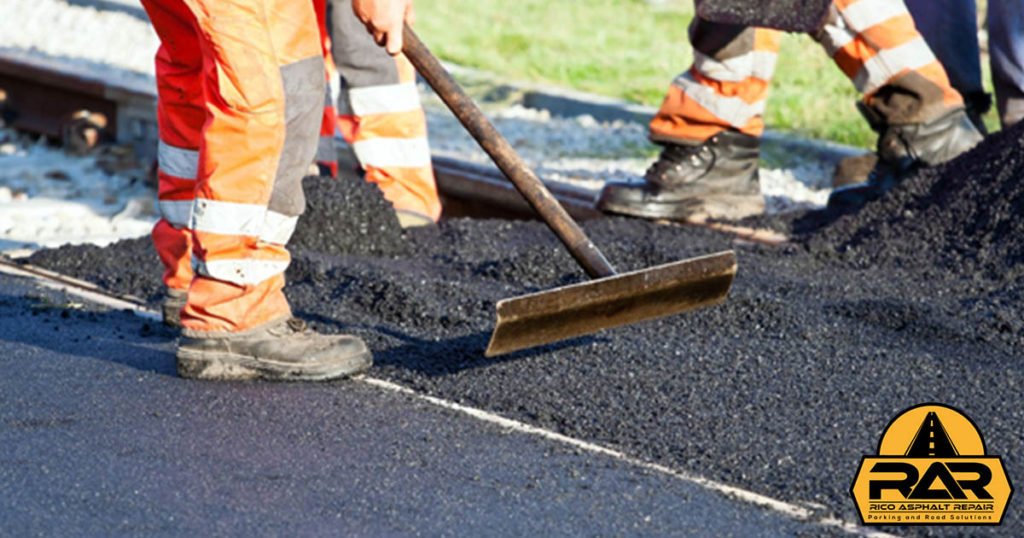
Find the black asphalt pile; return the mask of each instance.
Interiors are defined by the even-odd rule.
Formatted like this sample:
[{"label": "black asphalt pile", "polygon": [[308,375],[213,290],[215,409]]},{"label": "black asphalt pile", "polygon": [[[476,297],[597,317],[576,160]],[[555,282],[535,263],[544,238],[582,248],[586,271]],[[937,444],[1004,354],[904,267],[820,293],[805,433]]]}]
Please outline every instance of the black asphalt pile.
[{"label": "black asphalt pile", "polygon": [[[992,139],[970,156],[985,163],[959,162],[906,183],[894,196],[805,237],[807,241],[780,248],[745,245],[709,230],[614,218],[586,222],[583,228],[620,270],[636,269],[731,248],[737,249],[740,270],[728,300],[721,305],[492,359],[483,358],[497,300],[586,279],[543,223],[493,220],[450,220],[433,229],[399,230],[391,225],[368,226],[359,241],[343,235],[363,219],[381,219],[387,207],[371,196],[340,201],[354,190],[323,180],[311,181],[311,208],[297,230],[287,291],[296,312],[321,330],[354,332],[368,341],[377,359],[373,374],[430,393],[606,445],[649,460],[786,500],[822,505],[822,512],[856,520],[848,489],[862,456],[874,452],[883,428],[901,409],[932,400],[961,408],[979,425],[991,454],[1000,454],[1011,473],[1024,467],[1024,414],[1023,307],[1004,290],[1014,288],[996,268],[1011,267],[1024,237],[999,233],[1016,225],[1000,208],[977,197],[976,210],[962,197],[942,196],[933,186],[967,169],[984,189],[960,188],[958,192],[1015,196],[1014,175],[1021,157],[1003,154],[1015,143],[1010,135]],[[37,253],[30,262],[100,283],[113,291],[157,299],[160,270],[147,239],[104,247],[72,247]],[[969,534],[1024,534],[1021,512],[1012,508],[1003,527],[971,529]],[[962,528],[903,528],[909,534],[958,535]],[[974,255],[973,268],[989,267],[976,279],[967,264]],[[956,256],[935,251],[965,244]],[[966,229],[944,224],[955,216]]]},{"label": "black asphalt pile", "polygon": [[330,254],[346,254],[390,257],[409,253],[408,243],[402,237],[402,231],[394,212],[375,185],[344,173],[339,179],[324,177],[306,177],[303,184],[308,204],[302,219],[305,225],[297,227],[290,242],[291,248],[316,251]]},{"label": "black asphalt pile", "polygon": [[971,152],[949,163],[920,171],[916,176],[906,180],[885,196],[854,214],[843,216],[824,229],[809,233],[806,242],[815,250],[835,251],[864,266],[883,264],[917,269],[929,276],[938,271],[951,272],[960,276],[1005,282],[1018,280],[1024,267],[1024,123],[1015,128],[994,134]]},{"label": "black asphalt pile", "polygon": [[[1024,348],[1024,317],[1021,313],[1024,302],[1024,124],[1018,124],[1015,128],[993,134],[972,151],[944,165],[922,170],[876,201],[856,212],[838,217],[822,212],[796,220],[799,240],[817,255],[838,260],[859,268],[886,267],[908,279],[949,282],[949,291],[961,297],[959,315],[991,330],[991,336],[1018,350]],[[813,224],[828,221],[828,226],[817,228]]]},{"label": "black asphalt pile", "polygon": [[[50,269],[59,273],[80,278],[94,283],[107,290],[130,295],[152,302],[160,300],[163,294],[163,288],[159,279],[163,271],[150,238],[144,237],[135,239],[125,240],[103,248],[91,245],[64,246],[57,248],[40,250],[31,255],[27,260],[31,264]],[[154,281],[154,274],[159,278]]]}]

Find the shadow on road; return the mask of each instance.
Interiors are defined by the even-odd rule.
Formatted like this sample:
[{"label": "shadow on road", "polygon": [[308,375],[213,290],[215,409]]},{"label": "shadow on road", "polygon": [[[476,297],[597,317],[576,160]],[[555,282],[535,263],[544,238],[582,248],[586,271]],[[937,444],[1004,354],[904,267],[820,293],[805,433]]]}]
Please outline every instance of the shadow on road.
[{"label": "shadow on road", "polygon": [[86,310],[77,301],[36,293],[16,294],[0,293],[0,338],[57,353],[118,363],[143,371],[176,376],[173,353],[173,344],[177,333],[155,321],[143,319],[128,311],[113,310],[107,311]]},{"label": "shadow on road", "polygon": [[373,349],[375,365],[402,369],[433,377],[445,376],[467,370],[544,355],[561,350],[589,344],[603,339],[596,336],[585,336],[493,357],[484,356],[491,335],[490,331],[481,331],[473,334],[438,340],[420,338],[383,325],[368,325],[346,324],[322,315],[305,312],[297,313],[299,317],[326,325],[342,327],[342,331],[370,331],[382,334],[400,343],[383,349]]}]

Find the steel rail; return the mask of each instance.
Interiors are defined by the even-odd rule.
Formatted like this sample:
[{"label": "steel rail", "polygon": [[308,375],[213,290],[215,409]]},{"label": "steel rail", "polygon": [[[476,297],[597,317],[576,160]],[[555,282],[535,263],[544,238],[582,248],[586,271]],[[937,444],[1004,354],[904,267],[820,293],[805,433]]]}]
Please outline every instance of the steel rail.
[{"label": "steel rail", "polygon": [[62,286],[76,290],[83,293],[105,297],[133,305],[140,308],[144,308],[148,305],[144,300],[134,296],[114,293],[103,288],[96,284],[65,275],[26,263],[18,262],[0,254],[0,271],[9,274],[15,274],[35,277],[51,283],[57,287]]}]

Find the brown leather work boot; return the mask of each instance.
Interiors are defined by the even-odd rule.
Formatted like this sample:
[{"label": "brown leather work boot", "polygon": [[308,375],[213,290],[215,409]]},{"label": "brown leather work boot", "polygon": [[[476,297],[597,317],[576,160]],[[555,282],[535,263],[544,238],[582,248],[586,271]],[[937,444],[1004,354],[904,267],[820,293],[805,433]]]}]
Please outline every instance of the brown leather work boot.
[{"label": "brown leather work boot", "polygon": [[327,380],[355,375],[367,371],[373,363],[371,353],[361,339],[350,335],[326,335],[313,332],[301,319],[289,318],[240,332],[214,332],[183,329],[176,356],[178,373],[181,377],[212,380],[238,380],[260,378],[268,380],[295,381]]},{"label": "brown leather work boot", "polygon": [[764,212],[764,199],[761,194],[758,176],[759,160],[759,138],[738,132],[723,131],[702,142],[691,145],[665,143],[659,159],[647,170],[644,183],[609,182],[605,185],[597,205],[602,211],[653,219],[684,219],[693,215],[704,215],[716,218],[736,219]]}]

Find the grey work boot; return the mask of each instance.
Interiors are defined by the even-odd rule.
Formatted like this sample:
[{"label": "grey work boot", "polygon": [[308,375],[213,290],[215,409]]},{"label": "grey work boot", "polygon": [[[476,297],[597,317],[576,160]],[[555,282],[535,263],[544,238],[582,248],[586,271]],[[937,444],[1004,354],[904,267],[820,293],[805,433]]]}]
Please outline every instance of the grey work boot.
[{"label": "grey work boot", "polygon": [[269,323],[249,330],[237,332],[212,332],[183,329],[176,356],[178,373],[181,377],[214,380],[236,380],[260,378],[269,380],[300,381],[327,380],[355,375],[367,371],[373,363],[371,353],[361,339],[348,335],[325,335],[314,332],[300,319],[291,318]]},{"label": "grey work boot", "polygon": [[758,179],[759,153],[759,138],[732,131],[723,131],[696,145],[666,144],[659,158],[647,171],[643,183],[610,182],[604,186],[597,205],[602,211],[653,219],[683,219],[693,215],[702,215],[714,218],[736,219],[764,212],[764,202]]},{"label": "grey work boot", "polygon": [[187,299],[187,290],[181,290],[167,287],[162,306],[162,316],[163,324],[170,327],[179,328],[182,326],[180,316],[181,309],[186,305]]},{"label": "grey work boot", "polygon": [[940,164],[953,159],[975,147],[984,138],[961,106],[933,120],[923,123],[886,125],[880,122],[866,106],[859,106],[862,112],[879,135],[877,146],[878,164],[871,172],[865,182],[845,185],[834,190],[828,201],[829,208],[856,208],[871,200],[876,199],[920,168]]}]

